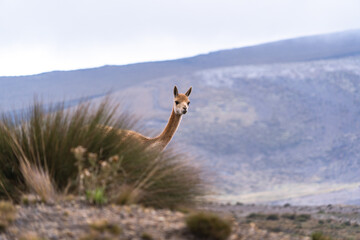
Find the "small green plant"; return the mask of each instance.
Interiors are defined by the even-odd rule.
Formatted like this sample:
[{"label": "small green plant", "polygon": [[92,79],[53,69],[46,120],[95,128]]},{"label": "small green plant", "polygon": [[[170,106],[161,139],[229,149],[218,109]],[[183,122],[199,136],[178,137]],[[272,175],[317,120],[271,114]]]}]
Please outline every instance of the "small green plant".
[{"label": "small green plant", "polygon": [[[98,155],[94,153],[90,153],[86,154],[86,149],[81,146],[79,146],[71,150],[77,160],[78,172],[79,170],[78,184],[80,193],[85,192],[87,201],[93,204],[102,205],[108,202],[108,195],[112,203],[113,202],[122,205],[134,204],[139,202],[140,198],[139,190],[125,184],[125,177],[126,177],[121,165],[121,161],[117,155],[111,157],[107,160],[99,160]],[[116,190],[111,188],[116,184]],[[123,185],[120,184],[124,181]]]},{"label": "small green plant", "polygon": [[87,201],[93,204],[100,205],[102,205],[106,203],[107,202],[107,198],[105,197],[105,193],[103,188],[97,188],[93,190],[86,190],[86,197]]},{"label": "small green plant", "polygon": [[10,202],[4,201],[0,201],[0,232],[5,230],[15,219],[16,213],[16,209],[14,205]]},{"label": "small green plant", "polygon": [[217,240],[224,240],[228,238],[231,232],[231,225],[230,221],[224,219],[212,213],[204,212],[195,213],[190,215],[186,218],[186,225],[189,231],[195,236],[202,239]]},{"label": "small green plant", "polygon": [[314,232],[313,234],[312,232],[311,239],[312,240],[331,240],[332,238],[323,234],[322,232]]}]

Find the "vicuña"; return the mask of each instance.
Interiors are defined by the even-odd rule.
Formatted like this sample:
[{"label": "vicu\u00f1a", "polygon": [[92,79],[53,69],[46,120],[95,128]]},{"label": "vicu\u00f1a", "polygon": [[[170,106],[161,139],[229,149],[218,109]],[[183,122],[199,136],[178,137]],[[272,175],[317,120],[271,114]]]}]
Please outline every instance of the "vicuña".
[{"label": "vicu\u00f1a", "polygon": [[160,135],[156,137],[152,138],[147,137],[137,132],[129,130],[126,130],[125,135],[126,138],[132,138],[138,141],[146,147],[153,148],[160,151],[164,150],[169,143],[173,137],[181,121],[182,115],[186,114],[188,110],[190,102],[188,98],[192,90],[191,86],[188,91],[184,94],[178,93],[177,87],[175,86],[173,91],[174,95],[174,99],[172,111],[170,117],[166,126]]}]

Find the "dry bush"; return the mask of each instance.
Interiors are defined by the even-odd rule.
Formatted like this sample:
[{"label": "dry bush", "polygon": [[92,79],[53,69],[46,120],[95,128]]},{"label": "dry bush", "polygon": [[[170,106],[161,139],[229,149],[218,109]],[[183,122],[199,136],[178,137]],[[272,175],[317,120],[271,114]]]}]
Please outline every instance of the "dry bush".
[{"label": "dry bush", "polygon": [[311,239],[314,240],[331,240],[332,238],[323,234],[322,232],[314,232],[313,234],[312,232]]},{"label": "dry bush", "polygon": [[201,239],[216,240],[225,240],[230,236],[231,232],[231,222],[225,219],[224,219],[213,213],[205,212],[196,213],[189,215],[186,219],[186,225],[190,232],[197,237]]},{"label": "dry bush", "polygon": [[109,202],[123,205],[126,204],[134,204],[138,203],[149,206],[174,208],[180,205],[187,206],[194,202],[195,198],[203,191],[200,176],[200,171],[196,168],[179,161],[179,156],[170,155],[170,152],[166,153],[157,153],[145,151],[135,160],[140,160],[137,166],[133,166],[134,162],[128,163],[124,158],[117,155],[110,157],[109,159],[99,160],[98,154],[92,153],[87,153],[87,150],[81,146],[71,149],[77,160],[77,164],[79,172],[78,184],[80,189],[86,194],[87,198],[91,203],[102,204]]}]

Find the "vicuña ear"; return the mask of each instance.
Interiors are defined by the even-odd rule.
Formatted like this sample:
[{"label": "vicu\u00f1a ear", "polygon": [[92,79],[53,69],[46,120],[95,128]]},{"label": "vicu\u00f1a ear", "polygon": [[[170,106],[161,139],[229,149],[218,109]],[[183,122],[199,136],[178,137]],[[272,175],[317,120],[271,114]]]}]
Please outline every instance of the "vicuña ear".
[{"label": "vicu\u00f1a ear", "polygon": [[188,88],[190,89],[184,94],[187,96],[189,96],[192,90],[192,87]]},{"label": "vicu\u00f1a ear", "polygon": [[178,95],[178,90],[176,86],[174,88],[174,97],[177,97]]}]

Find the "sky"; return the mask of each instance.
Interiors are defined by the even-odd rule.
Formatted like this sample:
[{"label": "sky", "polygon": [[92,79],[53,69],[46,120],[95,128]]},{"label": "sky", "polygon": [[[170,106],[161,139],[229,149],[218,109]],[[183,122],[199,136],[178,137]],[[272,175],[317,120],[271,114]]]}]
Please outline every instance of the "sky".
[{"label": "sky", "polygon": [[56,70],[66,70],[95,67],[106,65],[119,65],[140,62],[181,58],[223,49],[228,49],[295,37],[355,29],[360,29],[360,0],[205,0],[49,0],[0,0],[0,76],[27,75]]}]

